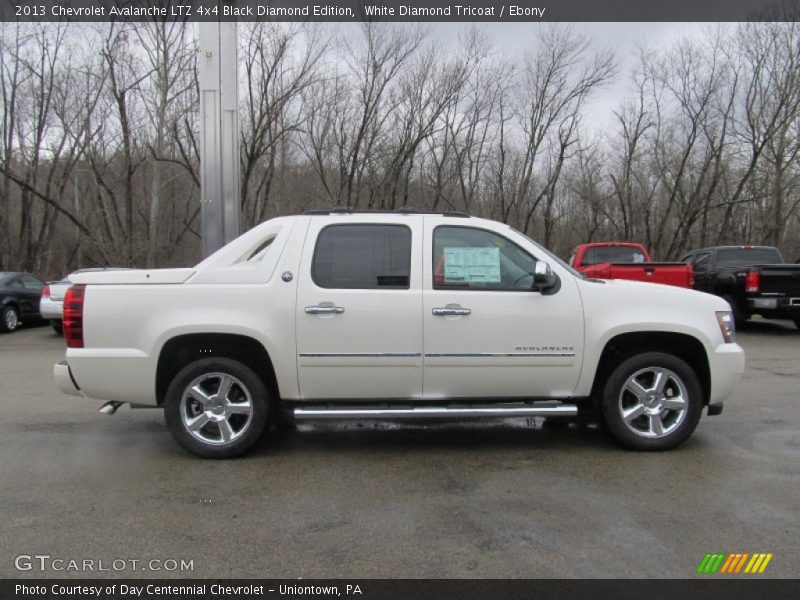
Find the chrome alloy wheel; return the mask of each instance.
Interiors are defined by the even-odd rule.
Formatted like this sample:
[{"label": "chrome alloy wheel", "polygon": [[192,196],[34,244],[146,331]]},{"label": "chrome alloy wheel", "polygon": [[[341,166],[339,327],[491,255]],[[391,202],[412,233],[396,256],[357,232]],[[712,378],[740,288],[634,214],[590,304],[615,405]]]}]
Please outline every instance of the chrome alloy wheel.
[{"label": "chrome alloy wheel", "polygon": [[249,427],[253,419],[253,404],[251,394],[245,385],[237,378],[227,373],[214,372],[201,375],[188,384],[180,398],[180,414],[183,426],[196,439],[206,444],[219,445],[228,444],[240,438]]},{"label": "chrome alloy wheel", "polygon": [[5,311],[4,316],[5,326],[7,331],[14,331],[17,327],[19,323],[17,312],[12,308]]},{"label": "chrome alloy wheel", "polygon": [[647,438],[660,438],[668,435],[677,429],[686,417],[689,399],[685,384],[675,372],[661,367],[650,367],[637,371],[628,378],[619,396],[618,405],[622,419],[627,428],[637,435]]}]

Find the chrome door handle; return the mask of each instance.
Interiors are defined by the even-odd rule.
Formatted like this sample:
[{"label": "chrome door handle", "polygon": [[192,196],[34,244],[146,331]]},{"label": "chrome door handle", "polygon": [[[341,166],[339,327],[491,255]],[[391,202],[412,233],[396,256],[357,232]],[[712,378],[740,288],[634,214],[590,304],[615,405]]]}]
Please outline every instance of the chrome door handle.
[{"label": "chrome door handle", "polygon": [[320,304],[322,305],[310,306],[305,307],[305,314],[341,314],[346,310],[342,307],[337,306],[330,304]]},{"label": "chrome door handle", "polygon": [[465,316],[471,314],[471,309],[467,308],[447,306],[445,307],[432,308],[432,314],[435,316]]}]

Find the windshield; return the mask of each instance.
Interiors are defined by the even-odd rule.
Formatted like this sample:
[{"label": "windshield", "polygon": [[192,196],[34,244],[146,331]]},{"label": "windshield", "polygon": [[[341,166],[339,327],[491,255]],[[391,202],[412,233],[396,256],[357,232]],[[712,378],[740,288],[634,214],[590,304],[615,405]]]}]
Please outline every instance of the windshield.
[{"label": "windshield", "polygon": [[764,264],[783,264],[784,260],[778,250],[774,248],[731,248],[719,250],[716,255],[715,266],[740,266],[740,267]]},{"label": "windshield", "polygon": [[642,263],[646,262],[646,257],[640,248],[628,246],[597,246],[587,248],[582,259],[582,264],[586,266],[594,265],[604,263]]}]

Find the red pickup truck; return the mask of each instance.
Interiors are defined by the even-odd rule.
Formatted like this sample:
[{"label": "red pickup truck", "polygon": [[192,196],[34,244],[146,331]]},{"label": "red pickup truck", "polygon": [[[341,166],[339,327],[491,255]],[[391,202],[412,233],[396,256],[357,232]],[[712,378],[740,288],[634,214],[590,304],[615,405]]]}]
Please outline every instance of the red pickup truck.
[{"label": "red pickup truck", "polygon": [[649,253],[643,245],[629,242],[582,243],[573,250],[569,262],[577,270],[592,278],[605,279],[622,279],[644,281],[688,288],[694,287],[694,273],[691,265],[680,262],[652,262]]}]

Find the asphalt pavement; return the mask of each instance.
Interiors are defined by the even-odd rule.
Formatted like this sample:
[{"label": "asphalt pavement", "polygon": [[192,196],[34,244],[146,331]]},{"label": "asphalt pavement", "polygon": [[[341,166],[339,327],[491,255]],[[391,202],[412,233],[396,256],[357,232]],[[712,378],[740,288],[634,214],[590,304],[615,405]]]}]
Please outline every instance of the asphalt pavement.
[{"label": "asphalt pavement", "polygon": [[[800,506],[800,332],[791,323],[754,321],[738,333],[748,359],[747,373],[720,417],[704,417],[692,438],[677,450],[657,454],[622,451],[601,429],[542,430],[539,420],[461,425],[304,424],[296,431],[272,433],[249,455],[232,461],[205,461],[188,454],[171,439],[159,410],[121,410],[111,418],[97,412],[100,402],[61,395],[52,384],[52,364],[63,358],[64,344],[48,327],[26,328],[0,338],[0,577],[342,577],[347,578],[428,577],[691,577],[707,552],[767,552],[775,554],[763,577],[796,577],[800,560],[798,521]],[[72,570],[89,560],[94,570]]]}]

